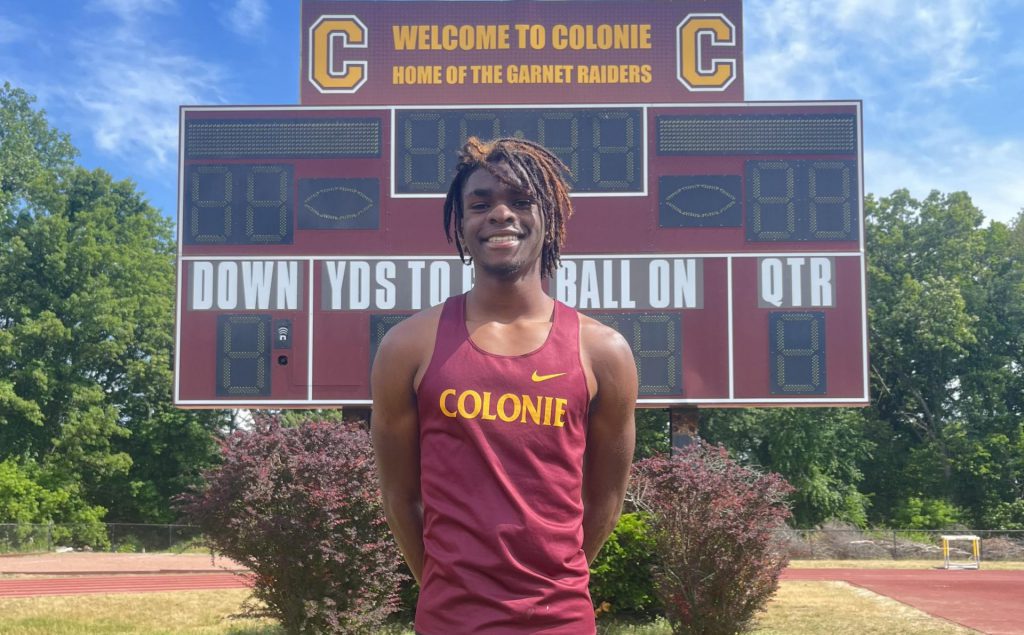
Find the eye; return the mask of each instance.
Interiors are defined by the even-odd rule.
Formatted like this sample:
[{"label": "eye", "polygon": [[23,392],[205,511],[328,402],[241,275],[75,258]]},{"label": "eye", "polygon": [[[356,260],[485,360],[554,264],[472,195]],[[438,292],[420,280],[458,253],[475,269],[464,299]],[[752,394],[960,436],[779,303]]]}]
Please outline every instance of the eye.
[{"label": "eye", "polygon": [[514,206],[518,209],[527,209],[531,208],[534,203],[532,199],[527,198],[525,199],[519,199],[514,202]]},{"label": "eye", "polygon": [[489,208],[489,204],[483,201],[479,202],[471,203],[468,207],[469,210],[473,212],[486,212]]}]

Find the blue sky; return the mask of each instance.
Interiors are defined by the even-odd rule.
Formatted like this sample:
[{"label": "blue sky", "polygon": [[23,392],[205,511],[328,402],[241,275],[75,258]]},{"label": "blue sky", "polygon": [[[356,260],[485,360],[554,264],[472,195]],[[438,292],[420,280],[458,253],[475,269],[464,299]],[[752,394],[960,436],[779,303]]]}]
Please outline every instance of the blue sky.
[{"label": "blue sky", "polygon": [[[1024,37],[1024,0],[748,0],[744,1],[745,77],[747,100],[863,99],[865,106],[865,191],[881,195],[903,186],[920,198],[932,190],[969,192],[988,218],[1008,222],[1024,205]],[[0,77],[36,95],[53,126],[70,133],[86,167],[103,167],[119,178],[133,178],[153,204],[172,217],[175,213],[178,106],[182,104],[298,104],[299,0],[0,0]]]}]

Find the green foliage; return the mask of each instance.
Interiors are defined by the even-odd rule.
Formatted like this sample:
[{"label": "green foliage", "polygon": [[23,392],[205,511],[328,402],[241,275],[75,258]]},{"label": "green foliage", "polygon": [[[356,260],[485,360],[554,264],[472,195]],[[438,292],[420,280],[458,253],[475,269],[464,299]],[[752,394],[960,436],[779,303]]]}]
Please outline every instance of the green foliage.
[{"label": "green foliage", "polygon": [[624,617],[647,622],[656,620],[661,613],[661,607],[655,593],[652,574],[656,556],[656,543],[650,533],[642,513],[624,513],[620,518],[614,530],[591,567],[590,591],[595,607],[602,613],[610,613],[617,618]]},{"label": "green foliage", "polygon": [[660,454],[665,454],[669,452],[671,441],[671,436],[668,411],[664,409],[637,409],[635,413],[636,439],[634,454],[634,461],[640,460]]},{"label": "green foliage", "polygon": [[998,502],[993,508],[986,510],[986,524],[1002,529],[1011,530],[1024,530],[1024,498],[1011,502]]},{"label": "green foliage", "polygon": [[310,421],[319,421],[335,423],[340,423],[344,420],[344,412],[340,409],[290,409],[272,413],[269,411],[253,411],[253,416],[262,416],[271,415],[276,417],[282,427],[298,427]]},{"label": "green foliage", "polygon": [[173,521],[169,498],[198,480],[198,473],[216,457],[211,431],[220,426],[221,414],[178,411],[171,406],[174,280],[174,248],[170,222],[146,202],[130,181],[115,182],[104,170],[89,171],[70,163],[75,153],[66,136],[49,128],[43,113],[32,111],[30,96],[6,84],[0,94],[0,188],[3,192],[0,219],[0,459],[19,456],[37,462],[53,487],[74,492],[87,506],[107,508],[108,520]]},{"label": "green foliage", "polygon": [[1024,258],[1024,236],[1019,219],[1010,228],[998,222],[983,228],[983,216],[964,192],[945,195],[934,192],[921,202],[910,197],[906,191],[898,191],[888,198],[867,200],[867,223],[872,389],[876,399],[866,431],[876,447],[875,460],[863,463],[866,490],[873,495],[875,521],[888,520],[912,498],[945,500],[963,511],[960,521],[980,527],[994,526],[988,511],[1021,498],[1024,469],[1022,447],[1016,441],[1024,429]]},{"label": "green foliage", "polygon": [[71,144],[67,135],[50,127],[43,111],[33,110],[34,97],[5,81],[0,89],[0,221],[5,220],[5,214],[16,200],[29,196],[33,187],[69,167],[77,152]]},{"label": "green foliage", "polygon": [[950,528],[959,522],[961,513],[956,507],[947,501],[938,499],[923,499],[915,497],[909,497],[896,509],[895,522],[897,527],[903,529],[923,529],[934,530]]},{"label": "green foliage", "polygon": [[792,496],[793,522],[799,527],[814,527],[828,520],[835,519],[862,527],[866,525],[869,499],[857,489],[864,477],[859,465],[870,458],[874,445],[864,438],[864,421],[862,411],[849,409],[743,409],[708,411],[704,417],[704,435],[709,441],[723,444],[735,455],[748,464],[779,473],[796,489]]},{"label": "green foliage", "polygon": [[81,493],[74,487],[51,488],[43,484],[51,479],[32,461],[19,461],[9,458],[0,462],[0,524],[36,525],[61,524],[53,530],[53,543],[73,546],[89,546],[95,548],[104,548],[109,544],[102,518],[105,511],[102,507],[88,505],[82,500]]}]

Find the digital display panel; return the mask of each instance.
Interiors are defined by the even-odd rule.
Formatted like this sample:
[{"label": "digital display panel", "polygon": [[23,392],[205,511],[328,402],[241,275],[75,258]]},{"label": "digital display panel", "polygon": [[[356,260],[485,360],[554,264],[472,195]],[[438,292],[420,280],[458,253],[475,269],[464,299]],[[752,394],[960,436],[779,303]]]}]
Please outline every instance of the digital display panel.
[{"label": "digital display panel", "polygon": [[574,208],[560,269],[546,283],[550,295],[619,331],[632,348],[640,381],[639,406],[736,406],[865,405],[868,401],[863,200],[862,108],[859,102],[742,102],[742,19],[739,0],[601,3],[602,21],[579,21],[582,0],[554,3],[460,2],[457,19],[446,2],[344,2],[302,2],[302,106],[183,107],[180,114],[178,290],[175,403],[183,408],[369,406],[369,375],[374,354],[387,331],[409,315],[473,288],[473,267],[460,262],[444,235],[441,210],[459,149],[468,137],[516,136],[544,143],[568,165]]},{"label": "digital display panel", "polygon": [[401,194],[416,193],[447,193],[458,151],[470,135],[484,140],[505,137],[521,137],[537,141],[557,155],[568,168],[569,180],[575,193],[643,192],[644,188],[643,170],[644,160],[641,109],[537,109],[436,110],[401,110],[396,113],[396,191]]},{"label": "digital display panel", "polygon": [[184,239],[186,244],[279,244],[291,242],[294,210],[292,168],[287,165],[243,165],[208,164],[190,166],[186,176],[186,190],[187,194],[185,222],[187,229]]}]

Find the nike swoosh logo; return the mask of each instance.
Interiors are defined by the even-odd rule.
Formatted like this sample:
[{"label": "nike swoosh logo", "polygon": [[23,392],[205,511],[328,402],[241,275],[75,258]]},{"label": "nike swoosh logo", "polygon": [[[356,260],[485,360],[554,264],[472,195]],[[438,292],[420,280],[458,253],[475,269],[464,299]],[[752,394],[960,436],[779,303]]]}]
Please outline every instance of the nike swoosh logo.
[{"label": "nike swoosh logo", "polygon": [[539,375],[536,370],[533,373],[531,378],[533,382],[541,382],[562,376],[566,374],[565,372],[546,375]]}]

